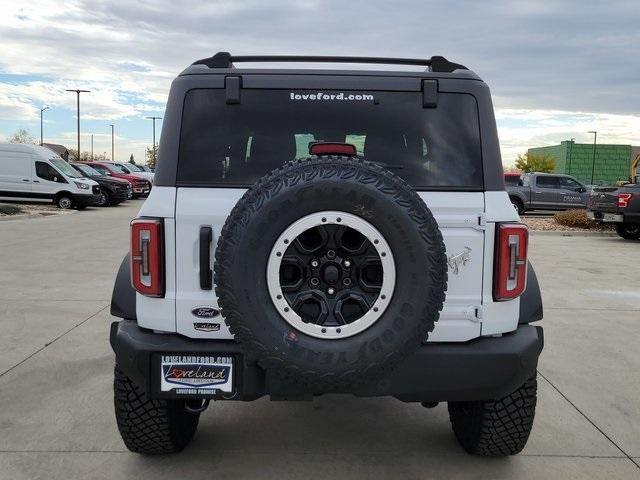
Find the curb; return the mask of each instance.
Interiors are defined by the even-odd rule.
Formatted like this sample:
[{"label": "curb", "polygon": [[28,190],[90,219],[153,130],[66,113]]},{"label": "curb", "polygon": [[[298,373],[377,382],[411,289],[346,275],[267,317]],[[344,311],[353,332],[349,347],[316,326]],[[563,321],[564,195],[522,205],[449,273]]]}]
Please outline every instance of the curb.
[{"label": "curb", "polygon": [[617,237],[617,233],[610,231],[562,231],[558,230],[554,231],[544,230],[530,230],[529,233],[536,236],[553,236],[576,237]]},{"label": "curb", "polygon": [[24,214],[12,215],[4,216],[0,217],[0,222],[5,221],[12,221],[41,218],[41,219],[54,217],[67,216],[67,215],[79,213],[77,210],[72,212],[63,213],[59,213],[48,215],[43,215],[38,213],[34,214]]}]

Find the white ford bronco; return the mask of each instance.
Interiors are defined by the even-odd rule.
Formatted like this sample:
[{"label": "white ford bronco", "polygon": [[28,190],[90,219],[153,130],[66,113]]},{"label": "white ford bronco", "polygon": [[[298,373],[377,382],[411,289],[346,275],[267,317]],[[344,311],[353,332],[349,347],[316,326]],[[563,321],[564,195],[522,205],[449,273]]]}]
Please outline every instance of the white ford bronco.
[{"label": "white ford bronco", "polygon": [[[510,455],[522,451],[532,427],[536,402],[536,366],[543,344],[542,328],[529,324],[543,318],[537,278],[527,259],[528,233],[512,206],[505,189],[490,90],[476,74],[439,56],[429,59],[235,56],[222,52],[192,64],[173,81],[165,115],[153,190],[131,225],[131,249],[123,261],[114,286],[111,313],[123,319],[112,324],[110,340],[116,356],[114,391],[116,420],[126,447],[143,454],[178,452],[192,440],[200,415],[212,401],[251,401],[266,395],[278,400],[309,400],[320,394],[347,393],[363,397],[388,396],[429,407],[447,401],[454,434],[466,452],[482,455]],[[425,66],[426,70],[405,71],[237,68],[245,62],[359,63]]]}]

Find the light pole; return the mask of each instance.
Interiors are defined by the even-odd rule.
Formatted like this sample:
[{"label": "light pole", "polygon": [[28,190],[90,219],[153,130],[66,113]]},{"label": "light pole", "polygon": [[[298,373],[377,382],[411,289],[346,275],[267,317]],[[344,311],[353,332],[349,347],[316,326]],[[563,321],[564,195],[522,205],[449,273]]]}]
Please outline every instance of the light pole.
[{"label": "light pole", "polygon": [[592,168],[591,177],[591,185],[595,184],[594,183],[594,177],[595,163],[596,151],[597,135],[597,131],[590,131],[587,133],[591,133],[594,135],[593,148]]},{"label": "light pole", "polygon": [[43,143],[43,112],[51,107],[48,106],[46,106],[40,109],[40,125],[41,135],[40,144],[42,147]]},{"label": "light pole", "polygon": [[91,161],[93,161],[94,157],[94,141],[93,143],[94,138],[94,134],[91,134]]},{"label": "light pole", "polygon": [[569,158],[568,173],[570,176],[571,172],[572,153],[574,142],[575,142],[575,138],[571,138],[570,140],[571,144],[570,143]]},{"label": "light pole", "polygon": [[156,141],[155,128],[155,124],[156,120],[162,119],[162,117],[152,116],[148,116],[147,119],[152,119],[153,125],[153,160],[154,164],[153,166],[155,167],[157,159],[156,158]]},{"label": "light pole", "polygon": [[89,90],[75,89],[68,89],[65,91],[71,92],[75,92],[77,96],[77,157],[76,161],[80,161],[80,93],[89,93]]},{"label": "light pole", "polygon": [[110,124],[111,130],[111,160],[113,163],[114,159],[114,125],[112,124]]}]

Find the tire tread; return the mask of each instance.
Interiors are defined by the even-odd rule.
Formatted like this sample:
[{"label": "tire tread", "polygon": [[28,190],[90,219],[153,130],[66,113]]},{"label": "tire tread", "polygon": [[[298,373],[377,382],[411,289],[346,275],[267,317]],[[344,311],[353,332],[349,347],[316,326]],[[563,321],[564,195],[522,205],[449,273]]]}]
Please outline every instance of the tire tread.
[{"label": "tire tread", "polygon": [[[261,366],[286,381],[325,391],[341,391],[372,381],[387,374],[420,345],[434,328],[445,299],[448,269],[443,239],[435,219],[416,192],[404,180],[385,169],[360,157],[347,157],[335,155],[323,155],[289,162],[271,172],[256,182],[238,202],[227,219],[221,233],[215,255],[214,279],[215,289],[224,319],[236,341],[244,344],[253,358],[257,358]],[[261,343],[245,323],[238,300],[227,280],[236,251],[235,247],[241,242],[242,228],[267,200],[285,188],[318,178],[326,179],[332,177],[355,181],[373,186],[383,193],[392,197],[398,208],[404,210],[415,223],[417,232],[428,247],[431,266],[432,287],[426,293],[427,297],[424,308],[409,338],[401,348],[391,352],[382,361],[369,363],[365,368],[336,374],[299,368],[293,364],[284,365],[282,360],[271,353],[267,345]]]},{"label": "tire tread", "polygon": [[117,425],[122,438],[127,448],[133,452],[145,454],[165,454],[181,451],[191,440],[197,428],[199,416],[185,411],[182,402],[173,400],[150,399],[142,388],[134,383],[117,365],[114,370],[114,402]]},{"label": "tire tread", "polygon": [[537,400],[537,381],[535,377],[529,379],[520,387],[509,395],[497,400],[469,402],[449,402],[448,406],[450,419],[455,436],[463,447],[469,453],[482,456],[505,456],[520,453],[526,444],[532,428]]}]

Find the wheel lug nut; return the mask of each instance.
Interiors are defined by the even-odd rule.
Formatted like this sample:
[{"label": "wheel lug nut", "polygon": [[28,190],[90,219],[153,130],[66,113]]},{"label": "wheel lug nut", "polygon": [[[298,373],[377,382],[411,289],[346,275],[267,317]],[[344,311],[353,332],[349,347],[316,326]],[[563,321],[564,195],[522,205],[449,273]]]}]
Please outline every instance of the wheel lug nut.
[{"label": "wheel lug nut", "polygon": [[346,268],[349,268],[351,265],[351,261],[349,260],[345,260],[344,263],[343,263]]},{"label": "wheel lug nut", "polygon": [[317,268],[319,266],[319,262],[317,260],[313,260],[311,261],[311,265],[313,268]]},{"label": "wheel lug nut", "polygon": [[335,289],[331,287],[330,286],[327,290],[327,292],[329,295],[333,295],[335,293]]},{"label": "wheel lug nut", "polygon": [[331,250],[328,250],[326,254],[327,258],[331,259],[335,258],[336,254],[335,251]]},{"label": "wheel lug nut", "polygon": [[318,278],[314,277],[312,277],[310,281],[310,282],[312,286],[318,286],[320,282]]}]

